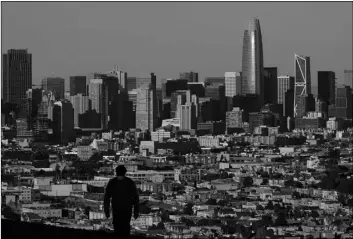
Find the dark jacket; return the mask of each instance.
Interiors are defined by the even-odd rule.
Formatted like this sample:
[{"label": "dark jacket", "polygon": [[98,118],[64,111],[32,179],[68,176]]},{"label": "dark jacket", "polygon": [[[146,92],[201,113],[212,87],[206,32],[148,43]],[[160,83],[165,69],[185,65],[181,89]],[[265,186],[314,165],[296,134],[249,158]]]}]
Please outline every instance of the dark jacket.
[{"label": "dark jacket", "polygon": [[104,208],[105,212],[109,212],[110,206],[110,202],[111,200],[113,213],[118,210],[132,210],[132,206],[138,207],[139,203],[139,198],[137,189],[135,184],[130,178],[126,177],[120,180],[115,177],[108,182],[105,193],[104,202]]}]

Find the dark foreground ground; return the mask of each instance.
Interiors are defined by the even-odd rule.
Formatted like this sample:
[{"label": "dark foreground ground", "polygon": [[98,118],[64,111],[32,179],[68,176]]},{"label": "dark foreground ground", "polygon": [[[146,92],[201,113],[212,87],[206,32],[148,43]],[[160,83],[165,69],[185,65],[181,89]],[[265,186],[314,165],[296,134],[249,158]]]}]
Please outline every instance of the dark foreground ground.
[{"label": "dark foreground ground", "polygon": [[[101,231],[92,231],[76,229],[64,228],[46,225],[42,224],[38,224],[23,222],[18,222],[2,219],[1,222],[1,238],[5,239],[9,238],[10,239],[14,238],[33,239],[81,239],[114,239],[118,238],[114,234]],[[131,236],[130,239],[147,239],[146,237],[140,236]]]}]

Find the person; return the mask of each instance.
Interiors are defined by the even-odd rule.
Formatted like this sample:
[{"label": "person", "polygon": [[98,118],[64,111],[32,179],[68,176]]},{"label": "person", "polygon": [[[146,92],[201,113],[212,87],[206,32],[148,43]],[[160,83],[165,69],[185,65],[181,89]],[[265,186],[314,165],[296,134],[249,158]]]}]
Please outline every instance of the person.
[{"label": "person", "polygon": [[139,215],[139,197],[137,189],[135,183],[129,178],[125,176],[127,169],[121,165],[116,168],[116,177],[110,180],[107,185],[105,192],[104,201],[104,211],[107,219],[110,217],[110,205],[112,205],[112,212],[114,231],[118,238],[128,238],[130,235],[130,223],[132,215],[132,206],[134,209],[134,217],[136,221]]}]

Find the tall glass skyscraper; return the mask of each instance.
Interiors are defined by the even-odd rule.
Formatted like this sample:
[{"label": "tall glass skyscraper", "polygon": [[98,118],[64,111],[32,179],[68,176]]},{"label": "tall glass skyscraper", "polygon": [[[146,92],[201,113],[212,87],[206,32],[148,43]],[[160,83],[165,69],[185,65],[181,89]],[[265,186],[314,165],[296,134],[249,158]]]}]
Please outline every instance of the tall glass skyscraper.
[{"label": "tall glass skyscraper", "polygon": [[306,97],[311,94],[311,80],[310,61],[310,57],[306,56],[302,56],[295,54],[295,86],[294,91],[295,89],[294,108],[294,117],[300,117],[298,118],[305,116],[307,111],[306,106],[307,108],[306,101]]},{"label": "tall glass skyscraper", "polygon": [[244,31],[243,45],[242,68],[242,95],[263,95],[263,79],[264,75],[263,60],[263,54],[262,37],[261,32],[260,23],[258,18],[253,18],[249,23],[248,29]]}]

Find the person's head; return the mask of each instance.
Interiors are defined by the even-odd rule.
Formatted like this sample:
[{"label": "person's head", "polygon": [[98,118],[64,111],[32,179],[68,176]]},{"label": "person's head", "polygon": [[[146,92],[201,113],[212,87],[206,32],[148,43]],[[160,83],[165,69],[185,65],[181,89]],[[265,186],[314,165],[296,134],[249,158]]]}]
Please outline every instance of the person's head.
[{"label": "person's head", "polygon": [[127,171],[125,167],[126,166],[120,165],[116,167],[116,176],[125,176],[125,175]]}]

